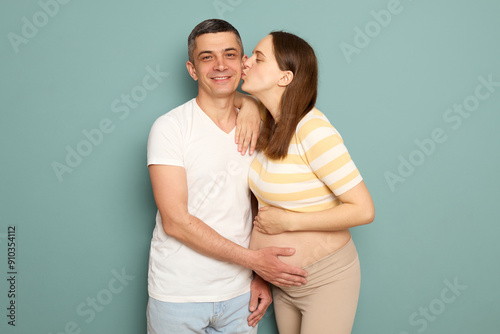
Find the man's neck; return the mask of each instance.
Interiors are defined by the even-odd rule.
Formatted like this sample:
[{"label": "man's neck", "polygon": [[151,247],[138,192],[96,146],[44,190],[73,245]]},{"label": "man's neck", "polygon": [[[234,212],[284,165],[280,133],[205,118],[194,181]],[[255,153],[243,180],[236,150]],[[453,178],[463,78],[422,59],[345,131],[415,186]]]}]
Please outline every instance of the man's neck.
[{"label": "man's neck", "polygon": [[235,95],[233,94],[229,96],[225,97],[215,98],[217,97],[208,97],[202,94],[198,94],[196,101],[199,106],[204,113],[220,128],[228,134],[234,127],[236,123],[236,118],[237,114],[236,109],[234,105],[234,101]]}]

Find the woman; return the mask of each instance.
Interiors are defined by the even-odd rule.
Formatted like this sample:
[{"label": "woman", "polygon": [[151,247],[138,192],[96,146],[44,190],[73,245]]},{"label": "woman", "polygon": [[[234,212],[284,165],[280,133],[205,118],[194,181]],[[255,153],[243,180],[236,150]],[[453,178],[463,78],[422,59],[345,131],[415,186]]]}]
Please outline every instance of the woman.
[{"label": "woman", "polygon": [[370,195],[339,134],[324,115],[314,107],[316,102],[318,73],[316,56],[308,43],[295,35],[283,32],[272,32],[258,43],[252,55],[245,63],[242,89],[258,98],[263,105],[263,128],[257,144],[258,153],[251,166],[249,177],[250,187],[259,202],[259,212],[255,219],[250,248],[257,249],[268,246],[294,247],[296,251],[293,256],[281,258],[283,262],[304,268],[309,273],[307,284],[297,287],[273,287],[274,304],[279,332],[286,334],[303,333],[351,333],[356,310],[360,285],[360,273],[358,256],[348,228],[370,223],[374,218],[374,206]]}]

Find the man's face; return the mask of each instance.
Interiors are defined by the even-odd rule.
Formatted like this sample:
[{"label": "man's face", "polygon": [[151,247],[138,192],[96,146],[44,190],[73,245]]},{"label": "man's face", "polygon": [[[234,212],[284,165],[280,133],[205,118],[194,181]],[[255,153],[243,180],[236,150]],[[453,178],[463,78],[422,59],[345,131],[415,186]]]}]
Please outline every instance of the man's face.
[{"label": "man's face", "polygon": [[189,72],[193,79],[198,81],[199,89],[199,95],[206,95],[210,97],[226,97],[234,93],[240,82],[243,63],[242,62],[242,53],[235,34],[231,32],[222,32],[218,33],[210,33],[201,35],[196,38],[196,46],[193,53],[194,64],[189,61],[186,63]]}]

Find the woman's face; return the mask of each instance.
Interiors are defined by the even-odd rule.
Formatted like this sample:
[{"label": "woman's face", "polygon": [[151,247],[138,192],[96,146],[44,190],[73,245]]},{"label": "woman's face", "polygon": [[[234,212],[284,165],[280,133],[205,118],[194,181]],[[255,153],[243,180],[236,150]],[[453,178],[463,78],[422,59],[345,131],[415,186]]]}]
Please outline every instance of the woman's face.
[{"label": "woman's face", "polygon": [[244,63],[244,68],[242,77],[243,83],[241,87],[244,91],[258,97],[263,93],[271,91],[278,87],[278,83],[284,72],[279,69],[273,50],[272,35],[267,35],[258,43],[253,52],[252,56],[247,59]]}]

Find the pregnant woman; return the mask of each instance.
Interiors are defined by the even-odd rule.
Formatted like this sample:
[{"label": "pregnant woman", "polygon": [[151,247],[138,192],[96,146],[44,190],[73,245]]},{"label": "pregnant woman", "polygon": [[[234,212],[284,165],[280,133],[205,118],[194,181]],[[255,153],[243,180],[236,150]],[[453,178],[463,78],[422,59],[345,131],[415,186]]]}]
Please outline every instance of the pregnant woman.
[{"label": "pregnant woman", "polygon": [[300,286],[273,286],[274,305],[279,332],[285,334],[320,334],[327,333],[342,334],[351,332],[357,305],[360,286],[360,270],[357,252],[349,231],[351,227],[367,224],[373,221],[375,213],[371,197],[339,134],[324,115],[315,107],[318,76],[317,61],[313,50],[307,42],[295,35],[284,32],[273,32],[261,40],[245,63],[242,89],[258,98],[262,106],[263,128],[257,144],[258,153],[250,168],[249,181],[251,189],[259,203],[259,211],[254,223],[250,247],[256,249],[271,246],[295,247],[296,251],[293,256],[280,258],[283,262],[304,268],[308,273],[307,284]]}]

